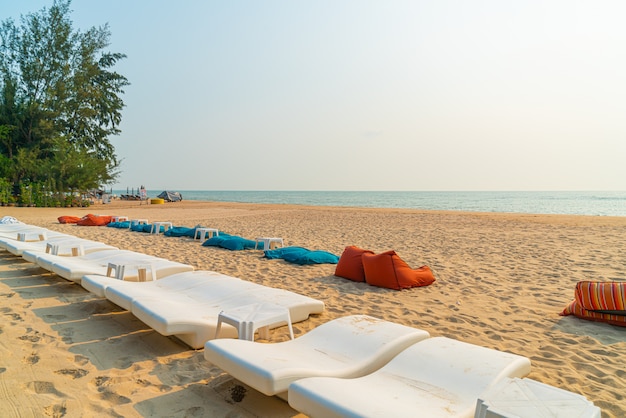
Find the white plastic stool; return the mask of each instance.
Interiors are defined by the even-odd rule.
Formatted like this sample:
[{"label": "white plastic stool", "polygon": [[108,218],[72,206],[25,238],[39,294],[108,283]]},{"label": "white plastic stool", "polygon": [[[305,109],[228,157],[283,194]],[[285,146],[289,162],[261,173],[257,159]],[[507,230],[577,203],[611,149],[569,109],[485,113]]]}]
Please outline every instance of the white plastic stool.
[{"label": "white plastic stool", "polygon": [[132,219],[130,222],[129,228],[136,225],[144,225],[148,224],[148,220],[146,219]]},{"label": "white plastic stool", "polygon": [[115,278],[119,280],[124,280],[124,276],[127,268],[135,268],[137,271],[137,281],[142,282],[146,281],[147,277],[147,271],[149,268],[151,275],[151,279],[152,281],[156,280],[156,273],[152,265],[148,264],[126,264],[108,263],[107,272],[106,276],[111,278],[111,273],[115,270]]},{"label": "white plastic stool", "polygon": [[[46,239],[46,233],[42,231],[43,232],[23,233],[18,233],[17,236],[17,240],[20,241],[38,241],[36,240],[42,241]],[[29,237],[33,235],[37,235],[37,239],[30,239]]]},{"label": "white plastic stool", "polygon": [[122,222],[127,221],[130,219],[126,216],[113,216],[112,218],[112,222]]},{"label": "white plastic stool", "polygon": [[163,226],[164,230],[164,232],[171,228],[172,228],[172,222],[155,222],[152,224],[151,233],[154,234],[159,234],[161,226]]},{"label": "white plastic stool", "polygon": [[218,229],[212,228],[195,228],[194,240],[198,238],[198,236],[200,236],[200,240],[203,242],[208,234],[209,239],[210,238],[214,236],[212,235],[219,236],[219,232]]},{"label": "white plastic stool", "polygon": [[[62,247],[60,243],[47,243],[45,252],[54,255],[59,255],[60,251]],[[70,250],[71,256],[80,256],[84,255],[84,249],[82,245],[73,245],[75,246],[70,246]]]},{"label": "white plastic stool", "polygon": [[261,241],[263,243],[263,247],[262,250],[268,250],[273,249],[276,245],[280,244],[281,248],[282,247],[284,246],[282,238],[272,237],[258,237],[256,238],[255,249],[259,248],[258,247],[258,245]]},{"label": "white plastic stool", "polygon": [[526,418],[545,417],[564,418],[568,417],[601,418],[601,410],[591,402],[581,395],[535,381],[531,379],[507,378],[485,391],[478,399],[474,418]]},{"label": "white plastic stool", "polygon": [[222,323],[223,322],[230,324],[237,328],[239,339],[254,341],[254,334],[258,328],[260,337],[268,340],[270,326],[278,325],[285,322],[288,326],[291,339],[294,340],[292,325],[289,310],[284,307],[267,303],[258,303],[231,309],[227,311],[221,311],[218,317],[215,338],[218,338]]}]

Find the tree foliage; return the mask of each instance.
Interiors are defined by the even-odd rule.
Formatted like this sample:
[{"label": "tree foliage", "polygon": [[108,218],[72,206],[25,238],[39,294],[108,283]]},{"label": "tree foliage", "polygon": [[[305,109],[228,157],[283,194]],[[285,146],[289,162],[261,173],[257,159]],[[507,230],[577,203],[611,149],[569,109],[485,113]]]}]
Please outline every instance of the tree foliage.
[{"label": "tree foliage", "polygon": [[1,22],[0,30],[0,176],[15,185],[24,182],[49,182],[52,177],[59,192],[73,189],[84,190],[111,183],[118,174],[119,161],[109,137],[120,134],[121,112],[124,106],[121,96],[129,83],[125,77],[115,72],[112,67],[126,55],[105,51],[109,44],[110,32],[107,25],[82,32],[73,28],[70,13],[71,0],[55,0],[52,6],[21,17],[19,26],[11,18]]}]

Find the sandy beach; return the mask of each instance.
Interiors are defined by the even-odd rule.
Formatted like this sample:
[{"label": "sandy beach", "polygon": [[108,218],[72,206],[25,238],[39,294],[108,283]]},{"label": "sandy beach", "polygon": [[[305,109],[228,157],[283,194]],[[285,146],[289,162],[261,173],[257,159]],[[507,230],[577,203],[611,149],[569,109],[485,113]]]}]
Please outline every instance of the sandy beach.
[{"label": "sandy beach", "polygon": [[[367,314],[429,331],[432,336],[444,336],[529,357],[532,363],[531,379],[584,395],[602,409],[603,417],[626,417],[626,329],[557,315],[573,297],[575,283],[581,280],[626,280],[626,218],[439,212],[405,210],[337,208],[185,201],[157,206],[118,201],[88,208],[0,208],[0,216],[11,215],[26,223],[189,264],[203,270],[213,270],[272,287],[287,289],[324,301],[326,312],[294,325],[296,337],[332,319],[351,314]],[[302,415],[278,398],[269,398],[244,385],[205,361],[201,350],[192,350],[174,338],[161,336],[121,308],[0,249],[0,415],[4,417],[67,417],[90,416],[142,417],[293,417]],[[190,239],[158,236],[105,227],[82,227],[57,223],[60,215],[83,216],[88,213],[129,216],[190,227],[198,224],[253,239],[258,236],[280,236],[288,244],[340,254],[351,244],[378,252],[394,249],[411,267],[430,266],[437,280],[432,286],[401,291],[378,288],[334,277],[335,265],[300,266],[262,257],[262,251],[232,251],[206,247]],[[286,326],[271,331],[269,343],[289,339]]]}]

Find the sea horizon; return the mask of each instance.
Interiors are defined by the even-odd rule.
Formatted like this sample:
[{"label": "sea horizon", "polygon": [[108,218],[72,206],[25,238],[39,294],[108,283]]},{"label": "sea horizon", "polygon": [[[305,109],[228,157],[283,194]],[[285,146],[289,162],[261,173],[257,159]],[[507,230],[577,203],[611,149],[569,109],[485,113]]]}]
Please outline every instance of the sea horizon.
[{"label": "sea horizon", "polygon": [[[626,216],[626,191],[301,191],[293,190],[289,191],[219,190],[174,190],[181,193],[184,200],[235,202],[242,203],[288,204],[316,206],[360,207],[475,212],[578,215],[597,216]],[[138,188],[131,188],[127,190],[113,189],[112,193],[117,196],[138,194]],[[165,190],[147,189],[148,197],[155,197]]]}]

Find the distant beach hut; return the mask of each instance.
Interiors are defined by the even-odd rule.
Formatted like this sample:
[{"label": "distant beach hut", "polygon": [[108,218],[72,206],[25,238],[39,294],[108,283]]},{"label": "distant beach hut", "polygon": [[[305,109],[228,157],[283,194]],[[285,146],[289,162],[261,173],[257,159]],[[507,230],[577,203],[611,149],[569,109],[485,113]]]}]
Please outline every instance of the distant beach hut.
[{"label": "distant beach hut", "polygon": [[183,200],[182,195],[181,193],[174,191],[164,191],[157,196],[157,197],[166,201],[171,202],[178,202]]}]

